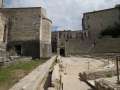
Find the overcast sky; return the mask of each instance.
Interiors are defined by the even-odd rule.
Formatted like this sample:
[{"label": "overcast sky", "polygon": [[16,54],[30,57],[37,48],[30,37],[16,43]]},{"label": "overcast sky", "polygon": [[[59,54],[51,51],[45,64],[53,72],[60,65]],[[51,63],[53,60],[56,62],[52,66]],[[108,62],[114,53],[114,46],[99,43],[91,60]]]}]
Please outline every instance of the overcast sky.
[{"label": "overcast sky", "polygon": [[92,11],[104,9],[113,7],[117,4],[120,4],[120,0],[6,0],[5,2],[5,6],[8,7],[29,7],[34,6],[32,7],[36,6],[35,7],[41,6],[45,8],[46,8],[48,15],[48,16],[53,22],[53,26],[60,29],[63,28],[67,28],[69,27],[71,29],[81,29],[81,27],[82,17],[83,13]]}]

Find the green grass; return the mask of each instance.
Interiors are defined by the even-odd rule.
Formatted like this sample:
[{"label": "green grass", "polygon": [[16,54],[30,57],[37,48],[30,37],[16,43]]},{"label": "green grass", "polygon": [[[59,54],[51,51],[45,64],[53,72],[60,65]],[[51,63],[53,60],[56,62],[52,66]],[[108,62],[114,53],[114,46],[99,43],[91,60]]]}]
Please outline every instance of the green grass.
[{"label": "green grass", "polygon": [[106,76],[107,77],[112,77],[112,74],[111,73],[107,73]]},{"label": "green grass", "polygon": [[32,60],[30,61],[23,61],[25,62],[20,61],[5,68],[0,68],[0,90],[7,90],[22,78],[29,73],[38,66],[46,61],[47,60]]}]

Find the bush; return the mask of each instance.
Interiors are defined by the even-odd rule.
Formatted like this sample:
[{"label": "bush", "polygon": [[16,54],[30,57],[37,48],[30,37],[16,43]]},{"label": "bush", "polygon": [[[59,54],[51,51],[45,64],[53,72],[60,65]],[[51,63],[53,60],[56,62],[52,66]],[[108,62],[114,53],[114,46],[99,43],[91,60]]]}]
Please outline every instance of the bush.
[{"label": "bush", "polygon": [[110,73],[106,74],[106,77],[112,77],[112,75],[113,74]]},{"label": "bush", "polygon": [[100,36],[104,37],[105,36],[113,36],[111,37],[116,38],[120,37],[120,24],[116,24],[115,26],[106,28],[105,30],[101,31]]}]

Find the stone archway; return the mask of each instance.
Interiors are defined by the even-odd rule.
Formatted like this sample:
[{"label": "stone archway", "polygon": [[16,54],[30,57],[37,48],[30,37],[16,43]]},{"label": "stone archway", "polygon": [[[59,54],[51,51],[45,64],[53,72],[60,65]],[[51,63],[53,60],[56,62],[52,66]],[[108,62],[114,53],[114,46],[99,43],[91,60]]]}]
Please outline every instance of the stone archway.
[{"label": "stone archway", "polygon": [[61,56],[65,56],[65,48],[60,48],[60,54]]}]

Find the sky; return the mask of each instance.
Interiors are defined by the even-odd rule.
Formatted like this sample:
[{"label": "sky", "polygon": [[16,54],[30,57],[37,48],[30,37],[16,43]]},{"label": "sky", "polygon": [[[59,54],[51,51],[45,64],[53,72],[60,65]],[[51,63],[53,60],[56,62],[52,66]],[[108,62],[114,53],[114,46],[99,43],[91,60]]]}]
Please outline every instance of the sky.
[{"label": "sky", "polygon": [[4,1],[5,3],[5,7],[40,7],[40,6],[44,7],[47,11],[48,16],[53,22],[53,26],[55,30],[71,29],[74,30],[81,30],[82,28],[82,24],[81,26],[82,21],[83,13],[88,12],[100,10],[114,7],[116,4],[120,4],[120,0],[6,0]]}]

